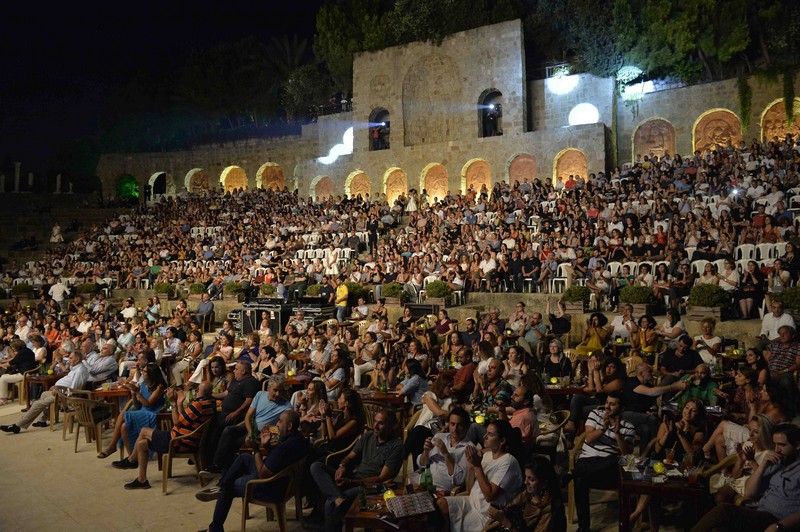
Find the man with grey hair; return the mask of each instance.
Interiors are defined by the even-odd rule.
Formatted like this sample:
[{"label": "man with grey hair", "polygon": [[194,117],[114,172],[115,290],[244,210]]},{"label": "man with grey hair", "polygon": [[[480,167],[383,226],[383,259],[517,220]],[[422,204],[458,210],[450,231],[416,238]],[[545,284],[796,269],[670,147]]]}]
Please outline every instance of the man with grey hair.
[{"label": "man with grey hair", "polygon": [[60,348],[57,348],[53,355],[53,360],[52,369],[57,373],[65,373],[70,370],[69,357],[76,349],[75,344],[70,340],[66,340],[61,343]]},{"label": "man with grey hair", "polygon": [[[26,429],[32,424],[37,427],[47,427],[48,423],[46,420],[48,416],[50,407],[55,401],[56,396],[53,390],[48,390],[43,393],[39,399],[32,404],[28,410],[20,419],[16,424],[0,426],[0,430],[10,433],[19,433],[23,428]],[[83,353],[80,351],[74,351],[69,356],[71,369],[67,375],[56,381],[55,386],[58,388],[64,388],[68,390],[81,390],[89,378],[89,372],[88,368],[83,361]],[[32,423],[41,413],[42,421]]]},{"label": "man with grey hair", "polygon": [[[84,364],[88,367],[90,375],[89,380],[92,382],[101,381],[106,379],[118,370],[117,360],[115,355],[117,344],[114,339],[109,339],[98,353],[94,351],[94,344],[88,339],[80,346],[85,355]],[[90,352],[86,355],[86,349]]]}]

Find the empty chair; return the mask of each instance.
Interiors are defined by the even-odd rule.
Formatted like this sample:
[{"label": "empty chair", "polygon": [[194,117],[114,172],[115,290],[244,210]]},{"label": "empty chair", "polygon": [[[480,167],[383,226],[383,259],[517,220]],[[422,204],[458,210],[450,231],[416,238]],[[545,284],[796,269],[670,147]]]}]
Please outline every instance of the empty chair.
[{"label": "empty chair", "polygon": [[735,250],[735,256],[736,260],[750,260],[754,258],[755,254],[755,245],[751,244],[742,244],[737,246]]},{"label": "empty chair", "polygon": [[779,258],[783,257],[786,253],[786,247],[787,243],[785,242],[780,242],[782,243],[778,243],[774,244],[773,255],[774,258]]},{"label": "empty chair", "polygon": [[691,267],[694,274],[700,275],[704,272],[705,266],[709,261],[705,260],[696,260],[691,262]]},{"label": "empty chair", "polygon": [[759,244],[755,246],[755,260],[761,260],[774,259],[774,244]]}]

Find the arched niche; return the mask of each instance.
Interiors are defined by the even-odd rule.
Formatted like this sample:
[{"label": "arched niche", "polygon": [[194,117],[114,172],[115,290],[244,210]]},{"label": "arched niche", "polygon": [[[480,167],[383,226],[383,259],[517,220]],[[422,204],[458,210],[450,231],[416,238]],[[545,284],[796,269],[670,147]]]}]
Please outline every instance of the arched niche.
[{"label": "arched niche", "polygon": [[326,175],[315,176],[310,185],[310,195],[317,201],[324,201],[334,196],[334,188],[333,183],[330,177]]},{"label": "arched niche", "polygon": [[168,173],[162,171],[152,174],[148,181],[151,191],[151,195],[153,199],[165,196],[174,196],[176,192],[176,188],[172,178]]},{"label": "arched niche", "polygon": [[349,198],[354,198],[360,195],[363,198],[371,194],[371,182],[368,174],[360,170],[355,171],[350,173],[346,179],[345,184],[345,193]]},{"label": "arched niche", "polygon": [[441,200],[445,198],[449,192],[448,173],[445,167],[438,163],[430,163],[422,170],[420,178],[420,190],[426,190],[430,202],[437,200]]},{"label": "arched niche", "polygon": [[479,97],[478,102],[478,133],[480,137],[489,137],[502,135],[502,111],[503,95],[497,88],[491,88],[483,91]]},{"label": "arched niche", "polygon": [[117,180],[115,187],[115,193],[117,198],[123,200],[131,200],[139,198],[139,185],[135,177],[129,174],[121,174]]},{"label": "arched niche", "polygon": [[792,126],[788,126],[786,122],[786,112],[784,98],[777,99],[767,106],[762,113],[760,126],[761,130],[761,139],[764,141],[772,141],[776,136],[782,141],[787,134],[792,134],[794,139],[797,139],[800,134],[800,98],[796,97],[794,100],[794,118]]},{"label": "arched niche", "polygon": [[229,166],[223,170],[220,176],[220,183],[222,186],[225,193],[228,193],[238,189],[247,189],[248,181],[245,171],[241,167],[235,166]]},{"label": "arched niche", "polygon": [[483,159],[476,158],[467,162],[462,169],[461,176],[461,190],[465,194],[471,187],[476,194],[480,194],[485,185],[486,192],[491,193],[492,183],[491,167],[488,162]]},{"label": "arched niche", "polygon": [[581,151],[575,148],[568,148],[559,152],[554,161],[553,167],[554,169],[553,178],[555,183],[558,176],[563,176],[566,182],[568,175],[588,177],[588,161],[586,155]]},{"label": "arched niche", "polygon": [[369,151],[376,151],[390,148],[390,115],[389,111],[382,107],[378,107],[371,112],[369,118]]},{"label": "arched niche", "polygon": [[195,168],[186,173],[184,184],[186,190],[191,193],[202,194],[206,194],[210,189],[209,177],[208,172],[200,168]]},{"label": "arched niche", "polygon": [[716,150],[716,146],[724,147],[733,146],[738,146],[742,139],[741,122],[736,114],[726,109],[719,108],[709,110],[700,115],[696,121],[692,130],[694,150],[702,153],[706,150]]},{"label": "arched niche", "polygon": [[384,192],[386,195],[389,205],[392,205],[397,198],[402,194],[407,194],[408,190],[408,186],[407,175],[405,171],[396,167],[391,167],[385,172],[383,180],[384,186]]},{"label": "arched niche", "polygon": [[269,190],[283,190],[285,183],[284,175],[281,166],[273,162],[269,162],[262,165],[257,172],[256,179],[256,188],[263,188]]},{"label": "arched niche", "polygon": [[522,183],[526,178],[530,184],[535,180],[538,174],[538,167],[536,159],[532,155],[525,153],[519,153],[511,158],[508,165],[508,181],[512,186],[516,180]]},{"label": "arched niche", "polygon": [[670,122],[662,118],[651,118],[641,122],[632,135],[632,160],[635,161],[637,156],[655,156],[660,158],[668,153],[672,155],[676,155],[676,136],[675,129]]}]

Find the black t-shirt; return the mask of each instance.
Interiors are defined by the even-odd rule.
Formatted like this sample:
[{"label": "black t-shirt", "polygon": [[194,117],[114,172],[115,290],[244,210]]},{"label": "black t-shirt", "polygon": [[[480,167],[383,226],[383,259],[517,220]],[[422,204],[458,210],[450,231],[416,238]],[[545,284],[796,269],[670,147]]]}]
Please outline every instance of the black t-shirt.
[{"label": "black t-shirt", "polygon": [[523,267],[523,271],[531,274],[537,269],[541,269],[541,263],[538,258],[526,258],[522,260]]},{"label": "black t-shirt", "polygon": [[251,375],[241,380],[234,380],[229,384],[227,396],[223,399],[221,407],[222,412],[226,414],[233,412],[239,408],[247,398],[253,398],[260,389],[260,382]]},{"label": "black t-shirt", "polygon": [[509,262],[509,274],[516,275],[521,274],[522,270],[522,261],[519,259],[511,259]]},{"label": "black t-shirt", "polygon": [[671,349],[666,352],[662,361],[661,362],[661,366],[669,372],[681,371],[688,372],[692,372],[699,365],[703,363],[702,359],[696,350],[688,349],[683,355],[679,357],[675,355],[675,349]]},{"label": "black t-shirt", "polygon": [[637,377],[630,377],[626,379],[623,390],[626,410],[643,413],[646,412],[656,404],[657,397],[641,394],[634,391],[639,385],[641,385],[649,388],[653,386],[649,383],[641,384]]},{"label": "black t-shirt", "polygon": [[325,284],[320,289],[319,294],[322,299],[322,304],[325,305],[333,304],[332,299],[333,294],[335,294],[335,289],[329,284]]}]

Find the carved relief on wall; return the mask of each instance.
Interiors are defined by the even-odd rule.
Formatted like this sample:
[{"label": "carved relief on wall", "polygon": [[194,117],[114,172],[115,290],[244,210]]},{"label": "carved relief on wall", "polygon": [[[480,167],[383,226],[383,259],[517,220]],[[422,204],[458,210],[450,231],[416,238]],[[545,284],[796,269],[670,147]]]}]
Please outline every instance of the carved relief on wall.
[{"label": "carved relief on wall", "polygon": [[209,173],[201,169],[197,169],[190,172],[189,183],[187,188],[189,192],[197,194],[205,194],[210,190],[209,179]]},{"label": "carved relief on wall", "polygon": [[485,191],[490,192],[492,187],[491,176],[491,167],[486,161],[480,160],[475,160],[467,169],[465,182],[466,190],[473,189],[476,193],[480,194],[485,187]]},{"label": "carved relief on wall", "polygon": [[537,164],[535,158],[528,154],[519,154],[514,158],[509,166],[509,182],[512,186],[517,180],[521,183],[527,178],[528,182],[533,182],[537,176]]},{"label": "carved relief on wall", "polygon": [[741,125],[739,120],[731,111],[719,110],[710,113],[702,117],[695,127],[693,136],[694,140],[694,147],[695,151],[703,152],[708,149],[712,150],[716,150],[716,146],[724,147],[733,146],[738,146],[742,139]]},{"label": "carved relief on wall", "polygon": [[266,164],[261,167],[256,177],[257,187],[263,188],[269,190],[282,190],[285,185],[284,175],[281,167],[276,164]]},{"label": "carved relief on wall", "polygon": [[225,193],[231,192],[236,189],[246,189],[248,183],[246,174],[242,168],[236,166],[232,166],[225,169],[223,172],[221,181],[222,181]]},{"label": "carved relief on wall", "polygon": [[385,192],[389,205],[392,205],[395,200],[402,194],[407,194],[408,190],[407,177],[406,173],[401,169],[395,169],[390,172],[385,181]]},{"label": "carved relief on wall", "polygon": [[634,157],[639,155],[644,156],[656,156],[660,158],[667,153],[674,155],[676,152],[676,140],[675,129],[668,121],[661,119],[652,119],[641,124],[634,134],[633,147],[633,151]]},{"label": "carved relief on wall", "polygon": [[425,173],[424,184],[424,188],[430,201],[439,200],[443,199],[447,194],[449,189],[448,182],[448,174],[446,168],[440,164],[436,164],[429,167]]},{"label": "carved relief on wall", "polygon": [[389,77],[385,75],[380,74],[373,77],[370,82],[370,91],[371,95],[379,98],[385,96],[389,85],[390,81]]},{"label": "carved relief on wall", "polygon": [[455,63],[450,57],[439,54],[433,54],[421,58],[409,68],[403,81],[403,106],[404,140],[406,146],[443,142],[458,139],[456,118],[458,113],[457,102],[461,101],[460,92],[461,82],[458,69]]},{"label": "carved relief on wall", "polygon": [[332,180],[327,176],[322,176],[316,183],[313,187],[312,195],[314,196],[316,200],[325,200],[331,198],[334,194],[334,189]]},{"label": "carved relief on wall", "polygon": [[789,127],[786,123],[785,106],[783,99],[776,102],[767,110],[763,116],[761,127],[762,140],[771,141],[777,136],[779,139],[783,140],[787,134],[791,133],[796,140],[800,133],[800,99],[795,99],[794,110],[794,117],[793,126]]},{"label": "carved relief on wall", "polygon": [[366,173],[362,172],[353,177],[350,183],[349,190],[349,197],[354,198],[360,195],[363,198],[371,194],[371,182],[369,177]]},{"label": "carved relief on wall", "polygon": [[585,178],[588,176],[588,163],[585,155],[580,151],[576,149],[568,149],[559,156],[556,165],[556,177],[562,176],[566,182],[569,175],[578,176]]}]

